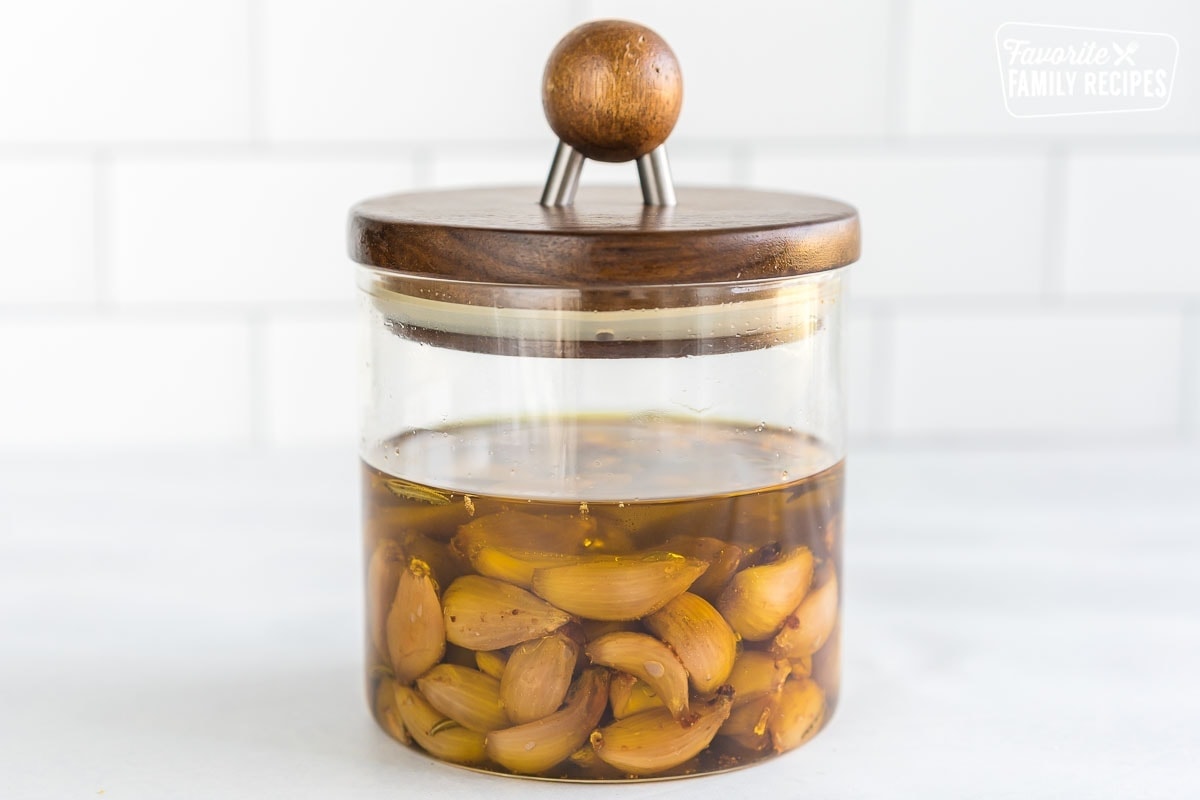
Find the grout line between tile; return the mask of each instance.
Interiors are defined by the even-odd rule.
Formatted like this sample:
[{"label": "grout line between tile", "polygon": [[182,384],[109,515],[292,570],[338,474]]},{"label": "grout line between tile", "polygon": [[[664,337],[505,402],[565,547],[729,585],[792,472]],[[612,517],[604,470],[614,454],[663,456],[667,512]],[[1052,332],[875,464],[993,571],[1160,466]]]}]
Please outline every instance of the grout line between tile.
[{"label": "grout line between tile", "polygon": [[124,304],[114,301],[103,306],[94,307],[83,303],[49,303],[7,304],[0,302],[0,316],[10,320],[25,320],[75,318],[87,313],[102,318],[119,318],[143,322],[179,321],[196,322],[226,322],[246,319],[248,315],[269,314],[273,317],[297,316],[307,319],[335,319],[351,317],[354,312],[354,303],[288,301],[277,303],[183,303],[166,301]]},{"label": "grout line between tile", "polygon": [[[925,136],[897,138],[879,135],[830,137],[826,136],[680,137],[671,141],[681,147],[724,148],[741,147],[763,156],[787,155],[803,148],[804,152],[819,155],[827,153],[881,155],[959,155],[998,159],[1014,155],[1044,154],[1050,146],[1070,147],[1072,152],[1192,156],[1200,154],[1200,141],[1194,135],[1112,136],[1107,138],[1015,137],[984,135]],[[328,158],[332,157],[363,158],[406,155],[416,148],[433,148],[446,153],[492,153],[514,149],[529,151],[546,146],[547,136],[504,139],[480,139],[447,141],[430,139],[299,140],[167,141],[54,142],[0,141],[0,158],[89,157],[100,146],[115,157],[138,156],[217,156],[267,153],[295,157]]]}]

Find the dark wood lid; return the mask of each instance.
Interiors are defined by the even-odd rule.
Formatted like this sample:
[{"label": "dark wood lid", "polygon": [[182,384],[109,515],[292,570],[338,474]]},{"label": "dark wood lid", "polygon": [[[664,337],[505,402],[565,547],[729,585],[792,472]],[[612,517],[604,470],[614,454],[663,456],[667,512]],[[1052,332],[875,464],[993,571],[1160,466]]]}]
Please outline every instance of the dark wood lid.
[{"label": "dark wood lid", "polygon": [[859,220],[854,207],[828,198],[740,189],[679,188],[677,207],[644,206],[634,192],[624,188],[584,188],[573,207],[548,208],[538,204],[539,187],[425,191],[369,199],[352,208],[349,223],[349,252],[357,263],[401,273],[464,281],[517,285],[581,287],[729,282],[802,275],[839,268],[857,260],[860,248]]}]

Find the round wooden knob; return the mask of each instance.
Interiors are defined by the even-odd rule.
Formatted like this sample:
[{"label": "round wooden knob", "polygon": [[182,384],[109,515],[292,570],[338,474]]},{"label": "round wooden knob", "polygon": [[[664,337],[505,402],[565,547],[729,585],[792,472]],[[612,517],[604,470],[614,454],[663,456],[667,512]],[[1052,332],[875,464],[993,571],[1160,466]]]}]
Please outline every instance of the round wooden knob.
[{"label": "round wooden knob", "polygon": [[571,31],[557,44],[548,61],[543,78],[543,104],[549,125],[562,141],[592,160],[621,163],[647,154],[665,141],[677,121],[682,103],[682,78],[678,62],[667,43],[651,29],[626,21],[608,20],[585,23]]}]

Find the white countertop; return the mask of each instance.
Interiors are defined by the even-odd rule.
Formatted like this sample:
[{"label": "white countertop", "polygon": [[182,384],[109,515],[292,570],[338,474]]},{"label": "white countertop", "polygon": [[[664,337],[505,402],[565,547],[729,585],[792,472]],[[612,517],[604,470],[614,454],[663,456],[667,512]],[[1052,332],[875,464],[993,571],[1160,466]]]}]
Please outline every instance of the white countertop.
[{"label": "white countertop", "polygon": [[437,764],[396,746],[374,727],[363,701],[357,466],[351,453],[214,454],[200,458],[0,458],[0,798],[299,798],[558,797],[570,790],[593,797],[786,798],[1176,798],[1200,796],[1200,455],[1171,451],[1061,454],[853,453],[850,462],[842,706],[826,731],[799,751],[746,771],[694,780],[584,788],[484,776]]}]

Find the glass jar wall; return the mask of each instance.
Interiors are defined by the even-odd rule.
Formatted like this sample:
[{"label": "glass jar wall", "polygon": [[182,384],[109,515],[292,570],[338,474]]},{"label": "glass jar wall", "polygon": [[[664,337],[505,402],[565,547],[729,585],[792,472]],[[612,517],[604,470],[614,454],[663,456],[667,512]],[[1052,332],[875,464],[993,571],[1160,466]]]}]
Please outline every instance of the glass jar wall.
[{"label": "glass jar wall", "polygon": [[369,700],[377,721],[393,738],[445,761],[496,772],[584,781],[671,777],[739,767],[796,748],[827,724],[838,699],[842,497],[844,444],[841,270],[737,283],[585,289],[462,283],[359,266],[364,351],[362,442]]}]

